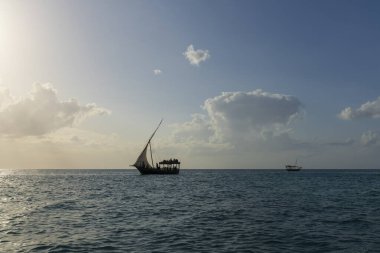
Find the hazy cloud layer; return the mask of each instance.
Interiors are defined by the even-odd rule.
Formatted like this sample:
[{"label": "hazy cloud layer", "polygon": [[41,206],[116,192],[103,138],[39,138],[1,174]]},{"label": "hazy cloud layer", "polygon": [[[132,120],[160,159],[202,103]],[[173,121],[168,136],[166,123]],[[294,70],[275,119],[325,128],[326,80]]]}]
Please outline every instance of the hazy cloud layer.
[{"label": "hazy cloud layer", "polygon": [[350,107],[348,107],[341,111],[342,112],[338,115],[340,119],[347,120],[365,118],[372,118],[377,119],[375,118],[380,118],[380,97],[379,97],[374,101],[370,101],[363,104],[357,109],[353,109]]},{"label": "hazy cloud layer", "polygon": [[195,50],[193,45],[189,45],[187,48],[187,49],[183,54],[190,63],[191,65],[195,65],[198,66],[201,62],[206,61],[209,57],[210,59],[210,55],[208,50],[204,50],[200,49]]},{"label": "hazy cloud layer", "polygon": [[355,144],[355,140],[351,138],[347,138],[347,139],[343,141],[339,141],[329,142],[325,143],[326,145],[338,147],[340,146],[342,147],[347,146],[351,146]]},{"label": "hazy cloud layer", "polygon": [[89,117],[97,115],[105,115],[110,113],[109,110],[99,107],[95,104],[82,105],[75,99],[70,99],[66,101],[60,101],[57,96],[57,92],[50,84],[35,84],[29,96],[21,98],[15,98],[11,96],[8,90],[0,90],[0,135],[19,136],[40,136],[57,130],[65,127],[69,127],[77,124]]},{"label": "hazy cloud layer", "polygon": [[255,139],[272,139],[285,139],[289,141],[288,135],[289,131],[286,126],[301,112],[302,106],[299,100],[295,97],[281,94],[274,94],[258,90],[248,92],[225,92],[218,96],[207,99],[202,107],[206,113],[205,115],[196,114],[192,115],[192,120],[177,126],[175,136],[177,140],[202,139],[207,142],[223,142],[238,143]]}]

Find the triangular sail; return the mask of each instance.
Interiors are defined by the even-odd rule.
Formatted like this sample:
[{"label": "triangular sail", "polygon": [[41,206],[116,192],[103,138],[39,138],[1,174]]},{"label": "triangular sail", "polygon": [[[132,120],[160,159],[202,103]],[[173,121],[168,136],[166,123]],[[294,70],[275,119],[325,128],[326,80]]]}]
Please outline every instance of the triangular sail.
[{"label": "triangular sail", "polygon": [[148,143],[143,150],[137,159],[134,165],[134,166],[139,167],[152,168],[152,167],[149,163],[146,155],[148,146],[149,143]]},{"label": "triangular sail", "polygon": [[163,120],[161,120],[157,127],[149,139],[143,150],[137,159],[134,165],[136,167],[152,168],[152,165],[150,165],[146,155],[148,147],[149,146],[152,139],[156,132],[160,126]]}]

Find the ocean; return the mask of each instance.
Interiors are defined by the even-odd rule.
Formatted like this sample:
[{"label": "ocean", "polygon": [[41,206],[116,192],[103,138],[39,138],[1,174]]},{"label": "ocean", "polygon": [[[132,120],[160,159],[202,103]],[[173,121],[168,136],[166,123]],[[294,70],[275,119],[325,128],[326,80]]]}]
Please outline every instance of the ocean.
[{"label": "ocean", "polygon": [[0,170],[0,252],[227,252],[380,252],[380,170],[305,170],[298,172],[287,172],[283,170],[181,170],[180,175],[139,175],[137,170]]}]

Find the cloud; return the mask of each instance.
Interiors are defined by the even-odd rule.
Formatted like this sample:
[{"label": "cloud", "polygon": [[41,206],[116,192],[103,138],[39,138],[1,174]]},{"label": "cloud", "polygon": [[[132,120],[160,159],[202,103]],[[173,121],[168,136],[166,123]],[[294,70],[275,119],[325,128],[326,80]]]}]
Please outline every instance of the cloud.
[{"label": "cloud", "polygon": [[1,111],[15,100],[15,98],[11,95],[10,90],[4,87],[0,87],[0,111]]},{"label": "cloud", "polygon": [[350,107],[348,107],[341,111],[339,115],[337,116],[341,119],[346,120],[358,119],[365,118],[371,118],[375,119],[380,118],[380,97],[379,97],[374,101],[370,101],[363,104],[357,109],[353,109]]},{"label": "cloud", "polygon": [[173,125],[175,129],[174,131],[174,135],[176,142],[184,142],[193,141],[208,140],[209,137],[213,135],[213,131],[212,126],[208,119],[206,115],[200,114],[195,114],[191,115],[192,120],[181,124],[177,124]]},{"label": "cloud", "polygon": [[351,146],[355,144],[355,140],[351,138],[347,138],[347,139],[343,141],[337,141],[324,143],[329,146],[336,146],[336,147],[340,146],[344,147],[342,146]]},{"label": "cloud", "polygon": [[154,69],[153,71],[154,75],[161,75],[162,74],[162,70],[158,69]]},{"label": "cloud", "polygon": [[207,113],[217,134],[225,135],[234,135],[252,132],[260,132],[265,129],[273,131],[278,130],[289,123],[299,114],[302,106],[299,100],[292,96],[280,94],[274,94],[258,90],[248,92],[224,92],[220,95],[206,100],[203,107]]},{"label": "cloud", "polygon": [[194,46],[193,45],[189,45],[187,48],[187,49],[183,54],[190,63],[192,65],[200,66],[199,65],[200,63],[207,60],[209,57],[210,59],[210,55],[208,50],[202,50],[200,49],[194,50]]},{"label": "cloud", "polygon": [[189,161],[192,167],[203,168],[207,167],[214,168],[277,168],[291,159],[305,157],[315,149],[311,143],[298,140],[292,136],[293,130],[290,126],[298,116],[302,115],[302,104],[296,97],[287,95],[270,93],[258,90],[247,92],[223,92],[217,96],[206,99],[201,107],[204,112],[191,115],[191,120],[178,124],[173,125],[174,129],[172,139],[167,141],[172,144],[171,150],[177,152],[182,156],[185,164]]},{"label": "cloud", "polygon": [[283,168],[284,164],[298,159],[302,165],[308,168],[376,168],[379,163],[379,156],[380,136],[378,132],[368,131],[350,138],[340,139],[321,139],[317,136],[312,139],[306,139],[297,134],[295,126],[296,122],[303,114],[303,106],[297,97],[283,94],[278,94],[257,90],[247,92],[224,92],[205,100],[201,107],[203,111],[192,115],[188,121],[173,125],[173,137],[167,141],[167,154],[174,153],[180,157],[184,165],[199,168]]},{"label": "cloud", "polygon": [[66,101],[61,101],[58,99],[57,92],[50,84],[35,84],[29,96],[21,98],[15,98],[11,96],[9,90],[0,90],[0,135],[15,136],[19,137],[26,136],[40,136],[57,130],[66,127],[70,127],[78,124],[87,118],[98,115],[107,115],[111,112],[105,108],[99,107],[93,103],[82,105],[75,99],[70,99]]},{"label": "cloud", "polygon": [[175,134],[175,138],[181,141],[190,140],[202,139],[208,142],[240,144],[244,142],[261,139],[261,140],[280,139],[288,141],[289,130],[286,126],[295,118],[301,114],[302,103],[296,98],[288,95],[268,93],[261,90],[257,90],[249,92],[224,92],[220,95],[206,100],[202,107],[206,114],[194,114],[191,121],[178,125]]},{"label": "cloud", "polygon": [[361,137],[361,144],[365,146],[371,146],[376,144],[379,140],[379,135],[377,133],[370,131],[366,131],[368,132],[364,132]]},{"label": "cloud", "polygon": [[66,127],[41,136],[25,136],[21,138],[10,138],[7,136],[0,136],[0,150],[2,150],[2,158],[0,168],[59,168],[66,169],[70,168],[74,169],[81,168],[125,168],[127,161],[131,161],[136,159],[134,150],[135,144],[126,139],[116,134],[104,134],[74,127]]}]

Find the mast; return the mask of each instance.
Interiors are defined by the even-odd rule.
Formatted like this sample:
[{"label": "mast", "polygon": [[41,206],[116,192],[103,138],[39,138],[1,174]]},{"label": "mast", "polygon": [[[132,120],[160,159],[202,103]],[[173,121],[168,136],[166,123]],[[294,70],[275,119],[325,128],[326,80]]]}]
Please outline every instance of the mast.
[{"label": "mast", "polygon": [[153,137],[160,126],[163,120],[162,118],[157,127],[149,139],[147,145],[151,143],[150,142]]},{"label": "mast", "polygon": [[151,156],[152,166],[154,167],[153,157],[152,152],[151,143],[149,143],[150,151]]},{"label": "mast", "polygon": [[163,120],[162,118],[157,127],[149,139],[147,145],[146,144],[146,148],[148,144],[149,145],[151,157],[152,167],[154,167],[153,156],[152,154],[151,141],[158,129],[162,123],[163,121]]}]

